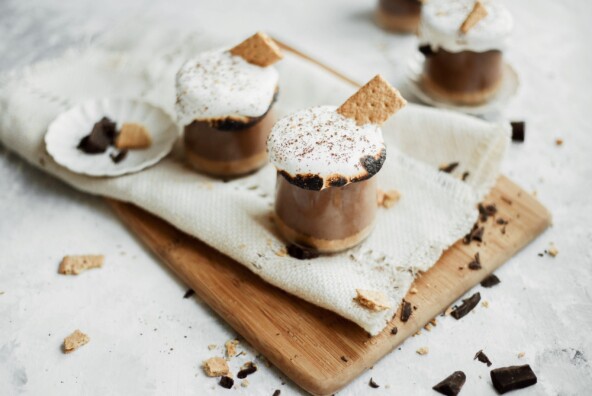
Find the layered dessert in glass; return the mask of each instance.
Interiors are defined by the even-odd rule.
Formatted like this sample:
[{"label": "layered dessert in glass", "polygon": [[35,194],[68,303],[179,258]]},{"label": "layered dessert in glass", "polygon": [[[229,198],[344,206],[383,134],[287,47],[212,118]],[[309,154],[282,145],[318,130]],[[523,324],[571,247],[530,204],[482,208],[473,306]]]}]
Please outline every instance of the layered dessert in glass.
[{"label": "layered dessert in glass", "polygon": [[503,78],[504,66],[503,53],[507,46],[513,27],[513,19],[511,14],[499,1],[451,0],[431,0],[423,5],[419,30],[420,51],[426,56],[421,81],[422,89],[434,98],[462,105],[479,105],[488,101],[498,92]]},{"label": "layered dessert in glass", "polygon": [[267,143],[269,158],[277,169],[275,212],[275,222],[279,231],[287,242],[311,250],[322,253],[338,252],[355,246],[368,237],[373,228],[377,209],[377,187],[375,175],[379,172],[386,159],[386,150],[380,125],[406,103],[399,93],[378,75],[338,108],[334,106],[323,106],[310,108],[296,112],[279,120],[273,128]]},{"label": "layered dessert in glass", "polygon": [[282,58],[280,50],[274,42],[263,33],[258,33],[230,50],[215,50],[202,53],[186,62],[179,71],[176,78],[176,89],[177,93],[176,110],[179,122],[184,128],[184,141],[186,161],[196,170],[216,177],[235,177],[255,171],[267,163],[266,148],[266,139],[275,121],[273,108],[278,92],[278,72],[272,65]]}]

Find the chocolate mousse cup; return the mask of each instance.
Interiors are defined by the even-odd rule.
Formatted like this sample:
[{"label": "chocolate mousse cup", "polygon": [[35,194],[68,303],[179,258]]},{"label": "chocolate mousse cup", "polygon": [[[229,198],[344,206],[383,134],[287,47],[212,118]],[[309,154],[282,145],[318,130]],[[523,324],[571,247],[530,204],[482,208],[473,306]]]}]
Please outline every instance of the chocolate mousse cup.
[{"label": "chocolate mousse cup", "polygon": [[423,72],[420,80],[421,88],[433,98],[453,104],[475,106],[485,103],[498,93],[503,81],[504,63],[503,52],[507,45],[513,26],[513,19],[510,13],[499,1],[479,0],[431,0],[422,6],[419,32],[420,50],[425,57]]},{"label": "chocolate mousse cup", "polygon": [[377,181],[375,176],[381,169],[386,159],[386,149],[379,125],[406,103],[399,93],[378,75],[339,107],[327,106],[314,107],[296,112],[281,119],[274,126],[267,142],[267,148],[270,159],[277,169],[277,177],[275,207],[275,223],[279,232],[287,243],[321,253],[339,252],[357,245],[369,236],[374,227],[377,209]]},{"label": "chocolate mousse cup", "polygon": [[256,171],[267,163],[266,140],[275,121],[273,106],[277,98],[279,74],[273,66],[283,55],[273,40],[263,33],[259,32],[229,50],[220,49],[204,52],[187,61],[178,72],[176,78],[177,100],[175,106],[179,122],[184,128],[184,145],[186,162],[200,172],[219,178],[233,178]]},{"label": "chocolate mousse cup", "polygon": [[184,127],[184,135],[185,157],[188,164],[198,171],[217,177],[232,177],[244,175],[257,170],[267,163],[266,140],[275,121],[274,109],[270,108],[265,115],[245,121],[237,121],[230,119],[215,121],[195,121]]},{"label": "chocolate mousse cup", "polygon": [[376,23],[385,30],[400,33],[416,33],[418,28],[420,18],[421,6],[421,0],[379,0],[376,12]]}]

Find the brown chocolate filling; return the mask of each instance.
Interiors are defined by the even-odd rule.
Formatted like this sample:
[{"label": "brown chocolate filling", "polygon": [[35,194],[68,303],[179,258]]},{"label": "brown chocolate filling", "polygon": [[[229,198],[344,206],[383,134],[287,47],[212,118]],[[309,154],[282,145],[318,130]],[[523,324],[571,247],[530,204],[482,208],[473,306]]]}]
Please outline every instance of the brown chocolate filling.
[{"label": "brown chocolate filling", "polygon": [[426,46],[421,46],[420,50],[426,57],[424,68],[424,72],[429,79],[435,84],[447,91],[465,93],[476,92],[490,89],[496,86],[502,77],[503,63],[502,53],[498,50],[492,50],[483,52],[463,51],[457,53],[449,52],[443,49],[433,51]]},{"label": "brown chocolate filling", "polygon": [[360,163],[366,172],[352,177],[337,174],[329,175],[325,181],[320,175],[310,174],[298,174],[294,176],[282,170],[278,171],[287,181],[296,186],[306,190],[311,190],[318,191],[323,189],[323,187],[340,187],[350,183],[360,182],[369,179],[380,171],[386,159],[386,149],[383,148],[376,156],[365,156],[360,159]]},{"label": "brown chocolate filling", "polygon": [[[327,188],[320,191],[315,191],[303,188],[291,182],[278,172],[276,191],[275,210],[276,214],[283,223],[302,236],[326,240],[338,240],[347,238],[359,233],[373,224],[377,208],[376,197],[376,179],[372,178],[356,183],[351,183],[342,187]],[[307,243],[302,240],[288,241],[307,248]]]},{"label": "brown chocolate filling", "polygon": [[380,0],[379,5],[381,9],[388,13],[402,15],[419,15],[421,11],[421,2],[418,0]]}]

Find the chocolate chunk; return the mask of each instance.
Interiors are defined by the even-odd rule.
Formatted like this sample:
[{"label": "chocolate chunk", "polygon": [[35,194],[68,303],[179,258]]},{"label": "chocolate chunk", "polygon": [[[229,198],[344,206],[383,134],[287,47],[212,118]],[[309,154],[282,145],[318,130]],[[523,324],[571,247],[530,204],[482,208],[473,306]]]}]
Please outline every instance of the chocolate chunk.
[{"label": "chocolate chunk", "polygon": [[462,304],[451,312],[451,314],[454,318],[458,320],[467,315],[470,311],[476,307],[479,302],[481,298],[479,292],[477,292],[467,299],[463,300]]},{"label": "chocolate chunk", "polygon": [[470,173],[467,171],[463,173],[462,176],[462,181],[467,181],[465,180],[469,177]]},{"label": "chocolate chunk", "polygon": [[525,138],[525,122],[523,121],[514,121],[516,122],[511,122],[512,132],[512,141],[519,142],[524,142]]},{"label": "chocolate chunk", "polygon": [[240,379],[243,379],[257,371],[257,366],[252,363],[253,362],[248,362],[245,366],[245,368],[244,368],[237,373],[237,377]]},{"label": "chocolate chunk", "polygon": [[368,385],[373,388],[379,388],[380,386],[374,382],[373,378],[370,378],[369,383]]},{"label": "chocolate chunk", "polygon": [[487,288],[492,287],[500,283],[501,282],[499,278],[495,275],[493,274],[491,274],[487,277],[481,282],[481,286],[485,287]]},{"label": "chocolate chunk", "polygon": [[524,365],[520,366],[513,366],[495,369],[490,372],[492,382],[496,390],[501,394],[514,390],[531,386],[537,383],[537,378],[529,365]]},{"label": "chocolate chunk", "polygon": [[95,123],[89,135],[87,135],[81,139],[77,147],[79,149],[88,154],[96,154],[105,152],[109,145],[112,145],[115,139],[116,134],[115,123],[106,117],[104,117],[96,123]]},{"label": "chocolate chunk", "polygon": [[280,389],[276,389],[273,394],[272,396],[280,396],[281,392],[281,390]]},{"label": "chocolate chunk", "polygon": [[391,329],[391,334],[394,335],[396,335],[398,333],[398,329],[397,327],[393,327],[392,331]]},{"label": "chocolate chunk", "polygon": [[185,299],[186,299],[194,295],[195,293],[193,289],[188,289],[185,293],[183,297]]},{"label": "chocolate chunk", "polygon": [[474,357],[474,359],[478,360],[483,363],[487,364],[488,368],[489,367],[493,364],[491,362],[485,353],[481,350],[479,351],[478,351]]},{"label": "chocolate chunk", "polygon": [[478,251],[473,258],[475,259],[468,264],[469,269],[474,270],[478,270],[482,268],[480,260],[480,256]]},{"label": "chocolate chunk", "polygon": [[480,219],[482,223],[487,221],[489,217],[493,216],[497,213],[497,209],[495,205],[496,204],[492,204],[484,205],[481,203],[478,204],[478,210],[480,215]]},{"label": "chocolate chunk", "polygon": [[465,244],[469,244],[473,241],[483,242],[482,241],[482,239],[484,231],[484,227],[480,227],[476,222],[473,227],[469,233],[463,238],[463,243]]},{"label": "chocolate chunk", "polygon": [[232,388],[234,384],[234,380],[230,377],[226,376],[223,376],[220,378],[219,385],[223,387],[223,388],[230,389]]},{"label": "chocolate chunk", "polygon": [[444,165],[439,168],[440,171],[447,173],[451,173],[458,167],[459,163],[460,162],[453,162],[447,165]]},{"label": "chocolate chunk", "polygon": [[299,246],[295,245],[290,245],[288,246],[287,247],[287,253],[292,257],[300,260],[304,260],[311,259],[319,257],[318,253],[313,251],[301,248]]},{"label": "chocolate chunk", "polygon": [[412,313],[412,307],[410,303],[404,300],[403,300],[401,308],[401,321],[403,322],[407,322],[410,317]]},{"label": "chocolate chunk", "polygon": [[128,151],[129,150],[122,150],[117,153],[117,154],[112,153],[111,152],[110,157],[115,164],[116,162],[116,164],[122,161],[126,158]]},{"label": "chocolate chunk", "polygon": [[441,394],[449,396],[454,396],[458,395],[464,384],[466,380],[466,375],[461,371],[455,371],[455,372],[433,387],[432,389]]},{"label": "chocolate chunk", "polygon": [[433,55],[434,53],[430,45],[421,45],[423,46],[419,46],[419,51],[426,57]]}]

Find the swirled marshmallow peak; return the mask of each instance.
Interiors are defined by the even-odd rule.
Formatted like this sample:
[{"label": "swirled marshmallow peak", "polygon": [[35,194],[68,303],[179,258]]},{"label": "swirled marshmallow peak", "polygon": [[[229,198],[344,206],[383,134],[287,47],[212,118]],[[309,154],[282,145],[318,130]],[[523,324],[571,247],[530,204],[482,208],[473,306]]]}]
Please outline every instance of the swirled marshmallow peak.
[{"label": "swirled marshmallow peak", "polygon": [[248,62],[240,56],[232,55],[229,51],[221,50],[215,50],[202,53],[186,62],[177,73],[176,80],[176,89],[177,93],[176,110],[179,124],[187,125],[196,120],[204,121],[230,118],[246,122],[249,118],[263,116],[271,105],[278,83],[278,71],[272,66],[262,67]]},{"label": "swirled marshmallow peak", "polygon": [[321,106],[298,111],[279,120],[273,127],[267,142],[267,149],[270,161],[287,180],[303,188],[314,190],[343,185],[371,177],[379,171],[386,157],[386,152],[381,128],[376,124],[357,125],[355,120],[339,114],[334,106]]},{"label": "swirled marshmallow peak", "polygon": [[503,51],[507,46],[513,27],[513,17],[507,8],[498,0],[481,0],[478,8],[485,14],[465,32],[461,31],[461,27],[475,8],[476,0],[431,0],[423,5],[420,22],[419,33],[420,45],[428,45],[435,51],[441,48],[450,52],[472,51],[477,52],[483,52],[491,50],[498,50]]}]

